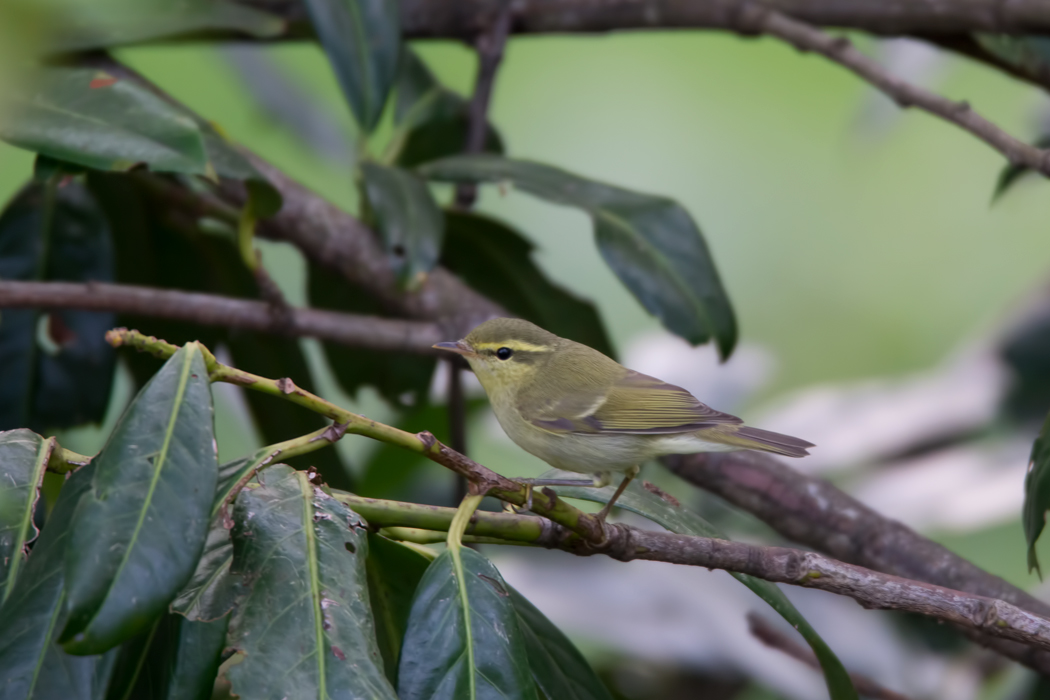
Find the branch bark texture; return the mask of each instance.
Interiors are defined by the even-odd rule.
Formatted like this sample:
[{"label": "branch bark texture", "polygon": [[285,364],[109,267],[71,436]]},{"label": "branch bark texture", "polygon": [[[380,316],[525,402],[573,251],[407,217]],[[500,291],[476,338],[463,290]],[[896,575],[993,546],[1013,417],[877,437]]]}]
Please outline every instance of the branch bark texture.
[{"label": "branch bark texture", "polygon": [[[770,456],[755,451],[665,457],[662,461],[666,467],[687,481],[713,493],[759,518],[788,540],[826,553],[840,560],[881,572],[1006,602],[1040,616],[1050,616],[1049,605],[926,538],[899,522],[885,517],[824,480],[802,474]],[[982,636],[970,636],[975,641],[1041,672],[1050,674],[1050,656],[1047,652]]]},{"label": "branch bark texture", "polygon": [[0,308],[78,309],[89,311],[108,311],[146,317],[173,319],[229,328],[317,338],[369,349],[432,354],[431,346],[445,338],[440,324],[357,315],[305,308],[282,307],[279,313],[267,302],[239,299],[215,295],[145,287],[91,282],[85,283],[0,281]]}]

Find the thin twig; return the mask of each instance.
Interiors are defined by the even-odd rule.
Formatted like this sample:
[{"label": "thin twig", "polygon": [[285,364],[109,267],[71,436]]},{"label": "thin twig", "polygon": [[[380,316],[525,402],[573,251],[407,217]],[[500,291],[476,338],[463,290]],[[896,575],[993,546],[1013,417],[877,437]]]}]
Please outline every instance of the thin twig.
[{"label": "thin twig", "polygon": [[267,302],[231,298],[217,295],[104,283],[26,282],[0,281],[0,308],[78,309],[90,311],[108,311],[146,317],[174,319],[209,325],[329,340],[355,347],[426,354],[434,352],[430,346],[445,339],[445,332],[439,324],[356,315],[315,309],[288,307],[288,322],[275,321],[272,308]]},{"label": "thin twig", "polygon": [[[819,661],[811,649],[799,643],[789,635],[782,632],[762,616],[755,612],[748,612],[747,618],[751,634],[767,646],[780,651],[817,671],[822,670]],[[850,672],[850,676],[854,686],[860,696],[874,700],[909,700],[907,697],[880,685],[866,675]]]},{"label": "thin twig", "polygon": [[1022,165],[1046,175],[1050,175],[1050,152],[1032,146],[1012,136],[995,124],[979,114],[966,101],[956,102],[901,79],[888,72],[877,62],[857,50],[848,38],[831,36],[822,30],[757,3],[749,2],[743,5],[739,15],[738,29],[743,32],[770,35],[786,41],[801,51],[818,53],[851,71],[890,97],[902,108],[915,107],[956,125],[983,141],[1004,156],[1012,165]]},{"label": "thin twig", "polygon": [[[475,47],[478,58],[478,68],[474,91],[469,107],[468,133],[464,149],[464,153],[479,153],[483,150],[488,131],[488,111],[498,69],[503,57],[506,43],[513,21],[513,2],[503,2],[487,28],[479,33],[475,41]],[[457,186],[455,202],[458,207],[468,209],[475,203],[477,195],[477,185],[470,183],[464,183]]]}]

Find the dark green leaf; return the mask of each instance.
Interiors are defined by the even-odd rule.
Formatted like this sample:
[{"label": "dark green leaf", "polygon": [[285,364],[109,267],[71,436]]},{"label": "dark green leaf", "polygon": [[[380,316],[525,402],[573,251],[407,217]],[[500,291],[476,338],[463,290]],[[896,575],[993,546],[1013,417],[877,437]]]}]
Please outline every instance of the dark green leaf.
[{"label": "dark green leaf", "polygon": [[517,615],[518,627],[524,637],[528,660],[535,681],[547,698],[562,700],[612,700],[611,696],[587,661],[565,635],[529,601],[516,590],[508,586],[511,600]]},{"label": "dark green leaf", "polygon": [[[28,427],[40,432],[102,420],[108,402],[115,363],[113,349],[105,342],[104,333],[114,325],[115,314],[61,309],[46,315],[35,309],[12,309],[0,311],[0,429]],[[82,184],[74,180],[61,187],[56,181],[27,185],[0,216],[0,279],[30,281],[111,281],[113,277],[113,253],[109,228],[97,204]],[[46,334],[47,346],[39,339]]]},{"label": "dark green leaf", "polygon": [[343,697],[396,698],[392,687],[384,676],[370,609],[365,562],[369,553],[365,523],[357,514],[310,483],[307,474],[278,465],[259,474],[259,485],[240,492],[234,510],[234,571],[252,583],[250,590],[238,607],[230,629],[230,645],[245,657],[226,672],[235,694],[245,698],[316,698]]},{"label": "dark green leaf", "polygon": [[382,654],[387,677],[392,683],[396,682],[400,652],[409,617],[413,595],[430,562],[426,557],[407,547],[370,532],[367,571],[370,603],[376,628],[377,642]]},{"label": "dark green leaf", "polygon": [[[394,146],[397,152],[396,163],[404,167],[413,167],[421,163],[464,152],[469,128],[469,101],[441,85],[426,65],[410,47],[404,45],[395,88],[394,118],[397,129]],[[501,153],[503,146],[499,133],[488,123],[483,151]]]},{"label": "dark green leaf", "polygon": [[123,644],[110,684],[107,700],[129,700],[139,698],[154,700],[210,700],[219,667],[229,621],[228,616],[212,622],[194,622],[173,614],[165,614],[143,634]]},{"label": "dark green leaf", "polygon": [[399,670],[398,693],[401,700],[474,700],[484,698],[535,699],[536,693],[527,658],[525,639],[518,628],[517,617],[507,586],[494,566],[482,555],[468,548],[459,548],[459,562],[453,550],[444,551],[428,568],[416,591],[404,640]]},{"label": "dark green leaf", "polygon": [[127,170],[143,163],[156,170],[204,175],[209,169],[202,133],[192,117],[132,80],[121,79],[94,68],[63,67],[41,68],[18,89],[8,91],[3,100],[4,117],[0,124],[0,138],[18,146],[62,160],[101,170]]},{"label": "dark green leaf", "polygon": [[53,443],[28,430],[20,429],[0,432],[0,605],[10,595],[28,553],[28,546],[38,534],[33,518],[39,498],[41,484]]},{"label": "dark green leaf", "polygon": [[1050,37],[1040,36],[1017,36],[1002,34],[977,33],[972,36],[983,49],[1023,74],[1040,81],[1050,79]]},{"label": "dark green leaf", "polygon": [[396,74],[400,45],[399,9],[396,0],[305,0],[305,6],[346,98],[363,131],[369,133],[378,121]]},{"label": "dark green leaf", "polygon": [[86,3],[75,0],[52,0],[47,3],[49,13],[62,19],[57,31],[48,37],[46,49],[57,52],[83,51],[188,36],[203,36],[235,32],[258,38],[271,38],[284,33],[285,23],[281,18],[253,8],[223,0],[182,0],[178,3],[167,0],[96,0]]},{"label": "dark green leaf", "polygon": [[213,621],[226,615],[233,607],[236,599],[241,593],[241,577],[230,574],[230,569],[233,559],[233,546],[227,521],[232,525],[231,513],[233,505],[227,503],[238,484],[244,479],[272,460],[272,449],[264,446],[252,454],[222,465],[219,469],[216,492],[212,504],[210,525],[204,548],[191,578],[172,603],[172,610],[194,621]]},{"label": "dark green leaf", "polygon": [[211,396],[207,370],[200,349],[193,343],[178,351],[136,397],[120,420],[98,458],[91,491],[81,501],[74,516],[66,566],[68,620],[60,638],[67,650],[76,653],[98,653],[141,632],[159,616],[192,576],[205,541],[217,477]]},{"label": "dark green leaf", "polygon": [[407,170],[366,162],[362,166],[365,194],[378,231],[386,249],[391,265],[404,288],[418,289],[436,263],[440,254],[444,232],[444,219],[425,182]]},{"label": "dark green leaf", "polygon": [[[847,672],[833,652],[808,622],[775,584],[743,574],[730,574],[754,592],[798,630],[820,661],[832,700],[857,700],[857,693]],[[636,479],[620,497],[616,505],[646,518],[675,533],[721,539],[728,539],[724,534],[697,514],[669,498],[662,497],[646,489]],[[560,496],[605,503],[611,498],[618,484],[613,484],[602,488],[574,487],[552,487]],[[557,470],[550,470],[539,478],[578,478],[578,475]]]},{"label": "dark green leaf", "polygon": [[532,259],[533,245],[525,237],[502,222],[485,216],[464,212],[446,211],[446,242],[442,254],[441,263],[479,292],[498,303],[515,315],[535,323],[556,334],[590,346],[610,356],[615,354],[594,304],[583,300],[549,280]]},{"label": "dark green leaf", "polygon": [[999,343],[998,351],[999,357],[1007,366],[1012,379],[1003,407],[1010,417],[1019,422],[1024,423],[1041,421],[1050,409],[1050,304],[1043,303],[1026,312],[1007,332]]},{"label": "dark green leaf", "polygon": [[1035,549],[1035,545],[1045,526],[1046,513],[1050,506],[1050,415],[1048,415],[1040,433],[1032,448],[1029,467],[1025,480],[1025,498],[1023,510],[1023,522],[1028,548],[1028,563],[1029,571],[1035,569],[1041,573]]},{"label": "dark green leaf", "polygon": [[[1023,165],[1015,164],[1007,164],[1000,172],[992,197],[992,203],[998,201],[1005,193],[1009,189],[1024,175],[1030,172],[1029,168]],[[1041,149],[1045,149],[1050,148],[1050,135],[1044,135],[1037,139],[1033,145]]]},{"label": "dark green leaf", "polygon": [[[151,170],[198,175],[214,180],[219,176],[248,182],[251,204],[257,217],[270,216],[280,208],[280,196],[247,158],[212,125],[175,103],[165,100],[129,73],[104,62],[97,67],[42,66],[18,89],[6,92],[0,104],[5,113],[0,123],[0,138],[58,162],[105,171],[126,171],[143,165]],[[200,4],[209,0],[191,0]]]},{"label": "dark green leaf", "polygon": [[63,567],[65,550],[70,531],[70,521],[81,497],[90,490],[95,466],[89,465],[72,474],[63,486],[51,515],[30,555],[29,559],[10,596],[0,608],[0,697],[7,700],[36,698],[40,700],[97,700],[104,693],[116,654],[91,657],[70,656],[64,652],[55,639],[65,620],[63,604]]},{"label": "dark green leaf", "polygon": [[420,166],[419,171],[427,178],[458,182],[511,182],[521,189],[552,202],[581,208],[590,214],[594,222],[596,242],[606,262],[645,308],[660,319],[667,328],[695,345],[715,339],[723,360],[730,355],[737,340],[736,322],[728,298],[701,233],[685,209],[671,199],[637,193],[585,179],[548,165],[485,154],[452,157]]},{"label": "dark green leaf", "polygon": [[[327,360],[343,390],[354,398],[363,386],[374,386],[386,400],[397,406],[406,407],[425,402],[436,362],[434,358],[351,348],[337,343],[325,342],[323,346]],[[371,296],[349,285],[346,280],[327,269],[311,263],[309,268],[308,291],[310,306],[367,315],[382,315],[382,309]]]}]

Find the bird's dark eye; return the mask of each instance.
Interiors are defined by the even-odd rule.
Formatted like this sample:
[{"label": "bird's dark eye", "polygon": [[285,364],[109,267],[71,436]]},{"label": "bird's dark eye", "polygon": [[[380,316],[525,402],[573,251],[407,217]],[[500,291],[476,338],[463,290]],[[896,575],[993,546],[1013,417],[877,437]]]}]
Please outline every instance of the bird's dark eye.
[{"label": "bird's dark eye", "polygon": [[500,347],[496,352],[496,356],[501,360],[507,360],[512,356],[513,352],[510,348],[506,347]]}]

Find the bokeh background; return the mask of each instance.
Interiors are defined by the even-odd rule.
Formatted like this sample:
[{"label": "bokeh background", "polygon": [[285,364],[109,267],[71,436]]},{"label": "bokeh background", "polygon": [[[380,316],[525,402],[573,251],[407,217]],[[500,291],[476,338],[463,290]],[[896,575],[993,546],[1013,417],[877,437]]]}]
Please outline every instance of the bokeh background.
[{"label": "bokeh background", "polygon": [[[696,390],[703,400],[757,424],[808,438],[827,449],[791,466],[826,475],[859,497],[1015,584],[1033,589],[1040,581],[1027,571],[1020,519],[1024,470],[1037,423],[1005,420],[999,407],[1011,380],[995,353],[997,344],[1044,289],[1050,270],[1046,188],[1033,179],[991,204],[1002,158],[966,133],[921,113],[903,112],[837,66],[773,42],[704,32],[511,39],[495,91],[492,114],[511,156],[542,161],[607,182],[678,199],[700,223],[739,317],[742,345],[730,363],[718,365],[710,348],[691,349],[650,318],[603,264],[584,215],[491,187],[484,189],[478,208],[508,219],[537,244],[536,259],[552,278],[597,303],[623,361]],[[326,59],[316,44],[294,43],[261,47],[169,46],[123,49],[116,55],[240,141],[337,204],[354,212],[357,203],[349,160],[361,146]],[[574,615],[574,596],[547,595],[554,580],[566,591],[591,576],[619,582],[601,603],[617,610],[642,591],[658,601],[701,596],[729,579],[692,573],[688,583],[660,570],[546,554],[546,563],[519,557],[500,564],[508,577],[600,659],[628,652],[605,641],[617,631],[594,626],[594,615]],[[1027,139],[1041,134],[1048,101],[1037,90],[976,64],[911,43],[861,41],[862,46],[910,79],[969,103],[1012,133]],[[966,684],[966,664],[905,659],[894,630],[845,601],[808,602],[805,592],[792,594],[846,661],[937,697],[975,697],[979,683]],[[698,635],[698,628],[724,629],[716,619],[723,602],[689,615],[677,608],[683,643],[645,645],[648,632],[639,626],[634,635],[650,665],[620,670],[651,691],[656,667],[713,668],[747,632],[740,609],[724,621],[725,637]],[[471,456],[506,475],[536,475],[546,467],[510,444],[484,407],[472,414],[468,443]],[[237,389],[216,386],[221,459],[234,458],[258,444]],[[417,42],[415,46],[441,80],[466,95],[472,88],[476,61],[470,49],[451,42]],[[339,391],[317,342],[303,340],[322,395],[380,420],[397,420],[394,411],[368,390],[354,399]],[[291,248],[260,241],[268,267],[293,304],[305,304],[305,265]],[[803,697],[814,687],[801,667],[778,676],[764,660],[742,670],[761,680],[749,697]],[[758,525],[698,496],[652,465],[644,475],[748,535],[770,541]],[[0,198],[7,200],[31,175],[33,155],[0,142]],[[89,454],[100,447],[108,426],[69,431],[62,444]],[[338,447],[357,469],[376,449],[363,438],[347,438]],[[128,375],[120,372],[106,424],[112,424],[132,392]],[[418,478],[440,490],[448,476],[431,464],[417,469]],[[928,443],[961,433],[972,439],[934,451]],[[640,602],[635,619],[664,619]],[[529,578],[549,564],[547,584]]]}]

